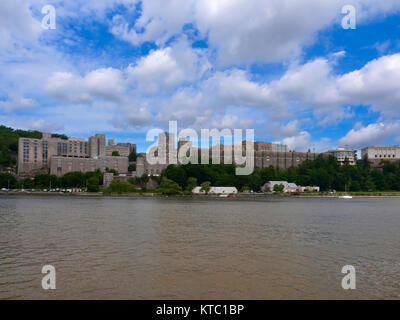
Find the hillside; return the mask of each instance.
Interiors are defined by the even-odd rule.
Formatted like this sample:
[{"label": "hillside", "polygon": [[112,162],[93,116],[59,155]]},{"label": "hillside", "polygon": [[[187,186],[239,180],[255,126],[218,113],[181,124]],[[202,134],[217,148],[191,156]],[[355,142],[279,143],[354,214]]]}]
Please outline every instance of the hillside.
[{"label": "hillside", "polygon": [[18,140],[20,137],[35,138],[39,139],[42,138],[42,133],[38,131],[33,131],[15,130],[6,126],[0,125],[0,171],[3,171],[11,167],[14,171],[16,167],[17,156],[18,152]]}]

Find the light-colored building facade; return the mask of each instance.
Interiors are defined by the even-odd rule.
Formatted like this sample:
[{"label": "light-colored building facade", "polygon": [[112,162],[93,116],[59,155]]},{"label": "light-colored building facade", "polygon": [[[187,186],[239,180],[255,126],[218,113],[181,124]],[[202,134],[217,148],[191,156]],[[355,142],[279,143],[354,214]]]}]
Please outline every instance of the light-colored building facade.
[{"label": "light-colored building facade", "polygon": [[299,192],[300,188],[300,186],[299,186],[294,183],[290,183],[286,181],[269,181],[262,186],[261,190],[264,192],[273,192],[276,185],[278,186],[283,185],[283,192],[288,193],[295,192]]},{"label": "light-colored building facade", "polygon": [[[215,195],[223,194],[228,195],[233,194],[237,194],[238,192],[237,188],[235,187],[210,187],[208,194],[217,194]],[[202,191],[200,186],[196,186],[192,191],[193,194],[205,194],[205,191]]]},{"label": "light-colored building facade", "polygon": [[126,143],[122,143],[114,144],[114,140],[113,139],[109,139],[108,141],[108,145],[106,147],[106,156],[112,156],[113,152],[118,152],[119,156],[125,157],[129,157],[129,156],[132,152],[136,153],[136,144]]},{"label": "light-colored building facade", "polygon": [[363,149],[362,149],[361,153],[362,159],[367,159],[373,164],[377,165],[383,160],[395,161],[400,160],[400,147],[398,146],[370,146]]},{"label": "light-colored building facade", "polygon": [[347,162],[350,165],[356,165],[357,158],[356,155],[356,150],[352,149],[340,148],[335,149],[337,150],[331,150],[327,152],[328,154],[332,155],[337,158],[338,162],[342,165],[343,165]]},{"label": "light-colored building facade", "polygon": [[[43,133],[42,139],[20,138],[19,141],[18,164],[18,175],[33,175],[38,172],[46,172],[60,176],[73,171],[80,171],[85,172],[100,169],[103,173],[106,168],[114,169],[121,173],[127,173],[129,164],[128,157],[124,156],[114,157],[108,154],[105,137],[103,134],[97,134],[87,140],[78,138],[71,138],[65,139],[52,137],[50,133]],[[128,151],[129,147],[120,147]]]}]

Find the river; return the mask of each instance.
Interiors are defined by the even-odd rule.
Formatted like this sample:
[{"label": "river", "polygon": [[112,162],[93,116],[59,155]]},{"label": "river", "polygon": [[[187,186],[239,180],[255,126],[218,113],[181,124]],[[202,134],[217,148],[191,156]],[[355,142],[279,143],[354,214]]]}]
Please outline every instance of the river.
[{"label": "river", "polygon": [[[400,198],[312,199],[282,198],[261,198],[257,200],[234,199],[148,198],[101,198],[54,196],[0,196],[0,299],[376,299],[400,299]],[[56,290],[42,290],[42,267],[49,264],[56,268]],[[346,264],[356,268],[356,290],[343,290],[341,283],[344,276],[341,271]]]}]

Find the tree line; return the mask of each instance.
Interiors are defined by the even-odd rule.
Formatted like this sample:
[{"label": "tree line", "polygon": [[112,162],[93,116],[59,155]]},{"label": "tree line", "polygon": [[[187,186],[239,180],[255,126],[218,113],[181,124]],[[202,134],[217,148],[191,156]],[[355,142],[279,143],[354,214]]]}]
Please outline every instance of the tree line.
[{"label": "tree line", "polygon": [[[347,164],[341,166],[335,157],[331,156],[327,157],[320,155],[314,160],[307,160],[297,167],[291,167],[287,170],[271,166],[267,168],[256,168],[252,174],[247,176],[239,176],[235,174],[235,166],[231,164],[188,164],[179,166],[169,165],[162,173],[161,177],[152,177],[160,183],[159,191],[167,194],[190,193],[193,188],[206,182],[213,186],[234,186],[240,191],[248,190],[259,191],[266,182],[273,181],[286,181],[295,183],[302,186],[319,186],[322,191],[334,190],[339,191],[400,191],[400,161],[394,162],[382,161],[379,167],[372,167],[367,159],[359,160],[355,166]],[[0,173],[0,188],[6,188],[45,189],[52,188],[87,188],[96,192],[103,181],[103,175],[98,169],[97,171],[84,173],[80,172],[70,172],[59,178],[54,175],[39,174],[32,179],[28,178],[19,182],[12,174]],[[140,186],[144,188],[149,178],[146,174],[141,177],[133,179],[125,185],[112,185],[119,190],[132,190],[132,186]]]},{"label": "tree line", "polygon": [[205,164],[198,165],[190,164],[178,166],[172,165],[168,166],[161,175],[174,182],[183,190],[187,189],[190,178],[195,178],[199,186],[205,182],[210,182],[212,186],[235,186],[239,191],[249,189],[255,191],[259,191],[264,184],[270,181],[286,181],[303,186],[319,186],[322,191],[334,190],[339,191],[352,191],[356,192],[361,191],[400,191],[400,161],[394,162],[382,161],[379,167],[373,167],[367,159],[359,160],[356,165],[352,166],[347,163],[341,165],[334,156],[325,157],[320,155],[314,160],[307,160],[297,167],[291,167],[287,169],[283,169],[271,166],[266,168],[256,168],[252,174],[247,176],[239,176],[235,175],[235,166],[222,164],[217,165],[211,164]]}]

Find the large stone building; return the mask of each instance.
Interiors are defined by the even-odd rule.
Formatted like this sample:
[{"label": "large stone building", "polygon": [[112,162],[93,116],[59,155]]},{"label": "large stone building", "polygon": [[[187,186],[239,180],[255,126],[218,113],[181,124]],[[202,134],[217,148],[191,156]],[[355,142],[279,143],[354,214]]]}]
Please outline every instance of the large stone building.
[{"label": "large stone building", "polygon": [[362,159],[367,159],[374,165],[379,165],[382,160],[384,160],[395,161],[400,160],[400,147],[398,146],[370,146],[363,149],[362,149],[361,153]]},{"label": "large stone building", "polygon": [[[271,166],[287,169],[290,167],[296,167],[307,160],[315,160],[320,153],[289,151],[289,148],[285,145],[267,142],[254,142],[254,167],[263,168]],[[160,175],[165,168],[170,164],[170,155],[176,158],[182,147],[186,146],[186,150],[192,147],[192,142],[180,138],[177,144],[177,149],[175,146],[174,135],[162,132],[159,137],[159,141],[158,150],[165,156],[166,162],[162,163],[152,164],[148,163],[146,153],[142,153],[138,155],[136,166],[136,171],[131,174],[138,177],[144,174],[153,175]],[[225,149],[223,144],[218,144],[211,147],[207,150],[210,159],[216,159],[218,163],[223,163]],[[242,155],[246,154],[246,140],[241,143]],[[194,147],[197,151],[199,157],[204,150]],[[160,137],[164,134],[166,138],[162,139]],[[328,152],[322,155],[327,156]],[[178,163],[176,160],[171,163]],[[234,147],[231,148],[233,153]],[[232,159],[234,159],[233,154]]]},{"label": "large stone building", "polygon": [[356,154],[356,150],[352,149],[340,148],[335,149],[337,150],[331,150],[327,152],[328,154],[332,155],[337,158],[338,162],[342,165],[346,164],[347,163],[350,165],[356,165],[357,159]]},{"label": "large stone building", "polygon": [[[73,138],[65,139],[52,137],[52,135],[47,133],[43,133],[42,139],[20,138],[19,141],[18,166],[18,171],[19,175],[32,175],[40,171],[43,171],[60,176],[73,171],[80,171],[85,172],[100,169],[103,173],[107,168],[116,170],[120,173],[127,173],[129,164],[128,157],[131,150],[136,150],[136,146],[130,144],[113,146],[115,145],[106,146],[106,142],[105,135],[100,134],[90,137],[87,142],[85,139]],[[111,156],[113,151],[118,151],[121,156]]]}]

